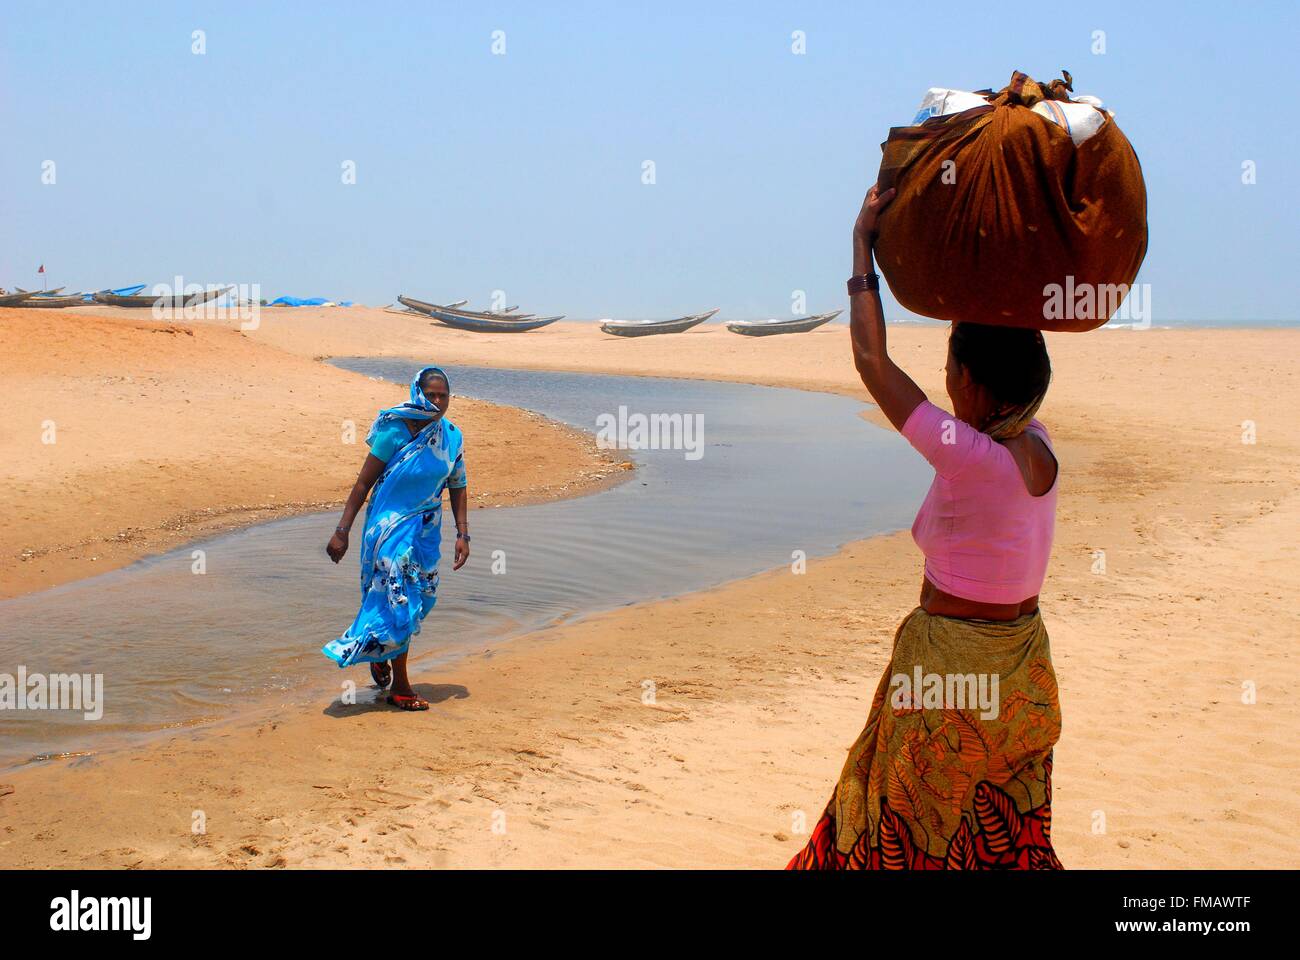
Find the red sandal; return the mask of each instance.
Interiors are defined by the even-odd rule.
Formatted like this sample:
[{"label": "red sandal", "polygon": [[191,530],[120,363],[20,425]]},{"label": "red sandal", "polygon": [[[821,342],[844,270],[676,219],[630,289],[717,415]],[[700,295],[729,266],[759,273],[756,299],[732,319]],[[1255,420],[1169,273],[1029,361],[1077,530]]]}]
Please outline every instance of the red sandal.
[{"label": "red sandal", "polygon": [[421,698],[413,695],[390,694],[386,699],[388,704],[396,706],[405,711],[427,711],[429,708],[429,703]]}]

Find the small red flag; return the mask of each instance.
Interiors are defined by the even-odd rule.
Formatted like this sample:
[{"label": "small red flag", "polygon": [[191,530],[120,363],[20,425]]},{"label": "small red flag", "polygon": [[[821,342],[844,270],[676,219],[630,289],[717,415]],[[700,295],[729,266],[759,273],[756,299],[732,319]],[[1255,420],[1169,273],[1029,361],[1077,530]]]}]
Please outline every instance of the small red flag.
[{"label": "small red flag", "polygon": [[38,273],[38,274],[42,274],[45,272],[45,268],[43,264],[39,266]]}]

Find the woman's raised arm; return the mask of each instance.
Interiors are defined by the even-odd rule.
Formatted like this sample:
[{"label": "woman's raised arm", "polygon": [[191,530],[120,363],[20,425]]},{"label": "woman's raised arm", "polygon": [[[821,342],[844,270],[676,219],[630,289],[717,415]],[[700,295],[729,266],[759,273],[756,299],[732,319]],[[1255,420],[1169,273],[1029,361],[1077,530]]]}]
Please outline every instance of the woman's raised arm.
[{"label": "woman's raised arm", "polygon": [[917,384],[890,359],[887,352],[883,308],[878,288],[879,279],[874,270],[871,246],[874,238],[878,213],[894,198],[894,189],[880,193],[874,185],[867,194],[853,231],[853,279],[850,283],[850,327],[855,365],[870,394],[892,425],[900,431],[910,415],[927,398]]}]

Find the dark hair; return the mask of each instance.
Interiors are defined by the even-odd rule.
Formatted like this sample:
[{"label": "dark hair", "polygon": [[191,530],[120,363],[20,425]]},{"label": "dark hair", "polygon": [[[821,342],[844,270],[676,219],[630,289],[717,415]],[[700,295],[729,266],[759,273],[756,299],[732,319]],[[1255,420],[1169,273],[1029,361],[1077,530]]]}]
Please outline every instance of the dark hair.
[{"label": "dark hair", "polygon": [[1051,378],[1051,367],[1043,336],[1038,330],[980,324],[971,322],[957,322],[952,326],[949,343],[953,358],[967,369],[973,381],[988,390],[995,401],[1001,404],[1024,405],[1045,394]]}]

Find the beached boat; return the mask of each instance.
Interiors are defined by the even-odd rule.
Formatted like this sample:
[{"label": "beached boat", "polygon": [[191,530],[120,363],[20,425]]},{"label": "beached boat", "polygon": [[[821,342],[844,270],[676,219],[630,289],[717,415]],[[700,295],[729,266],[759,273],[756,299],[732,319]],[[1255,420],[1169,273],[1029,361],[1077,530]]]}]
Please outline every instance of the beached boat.
[{"label": "beached boat", "polygon": [[493,333],[519,333],[531,331],[551,324],[563,318],[563,315],[514,320],[506,319],[487,319],[449,315],[440,315],[434,318],[438,323],[458,329],[476,332]]},{"label": "beached boat", "polygon": [[760,321],[731,321],[726,323],[726,328],[733,333],[749,336],[764,336],[808,332],[836,318],[843,310],[836,310],[827,313],[806,317],[797,317],[789,319],[775,319]]},{"label": "beached boat", "polygon": [[36,294],[26,291],[19,291],[11,293],[0,293],[0,306],[19,306],[23,305],[25,301],[29,300]]},{"label": "beached boat", "polygon": [[151,308],[157,306],[177,308],[191,307],[212,301],[234,289],[233,285],[222,288],[215,288],[188,294],[154,296],[150,295],[120,295],[108,290],[100,291],[93,294],[94,302],[113,306],[135,308]]},{"label": "beached boat", "polygon": [[54,296],[62,293],[65,287],[57,287],[51,290],[29,290],[19,287],[15,287],[15,292],[20,293],[29,293],[36,297],[45,296]]},{"label": "beached boat", "polygon": [[459,309],[466,301],[459,301],[455,304],[443,305],[430,303],[399,295],[398,302],[408,308],[406,312],[426,316],[440,323],[454,328],[476,332],[517,333],[537,329],[562,319],[563,315],[541,317],[531,314],[513,314],[517,307],[511,307],[500,313],[492,313]]},{"label": "beached boat", "polygon": [[58,295],[53,291],[46,293],[38,293],[25,300],[12,304],[0,303],[1,306],[29,307],[55,309],[79,306],[85,306],[85,294],[80,293],[65,295]]},{"label": "beached boat", "polygon": [[398,302],[411,309],[429,316],[435,316],[441,313],[451,313],[461,317],[488,319],[496,319],[508,314],[510,319],[521,319],[533,317],[535,314],[517,314],[518,306],[512,306],[498,312],[467,310],[463,308],[469,301],[461,300],[448,304],[436,304],[415,299],[399,294]]},{"label": "beached boat", "polygon": [[433,308],[454,309],[463,308],[468,302],[468,300],[460,300],[444,305],[437,305],[428,303],[399,295],[399,301],[409,306],[418,312],[428,313],[427,308]]},{"label": "beached boat", "polygon": [[706,312],[663,321],[631,321],[605,320],[600,323],[601,330],[612,335],[627,337],[635,337],[662,334],[680,333],[701,323],[717,314],[720,308],[716,308]]}]

